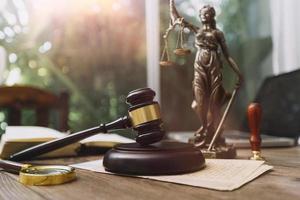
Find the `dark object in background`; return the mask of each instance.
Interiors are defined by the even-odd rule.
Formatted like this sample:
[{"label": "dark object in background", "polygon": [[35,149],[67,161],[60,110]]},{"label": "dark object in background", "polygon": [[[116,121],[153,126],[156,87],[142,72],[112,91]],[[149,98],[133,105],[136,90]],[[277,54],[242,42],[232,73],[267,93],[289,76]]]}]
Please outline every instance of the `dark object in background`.
[{"label": "dark object in background", "polygon": [[69,102],[69,96],[68,92],[62,91],[58,96],[53,94],[48,91],[33,87],[29,86],[2,86],[0,89],[0,108],[8,109],[8,125],[12,126],[15,125],[21,125],[21,111],[26,108],[35,109],[36,113],[36,125],[41,126],[48,127],[49,123],[49,116],[50,110],[54,109],[59,111],[59,125],[58,130],[63,131],[67,131],[69,127],[68,126]]},{"label": "dark object in background", "polygon": [[[255,99],[254,102],[260,103],[263,109],[263,113],[261,125],[261,133],[264,134],[276,136],[296,138],[300,136],[300,69],[292,72],[266,78],[259,90]],[[245,118],[242,128],[244,130],[249,131],[248,124]]]}]

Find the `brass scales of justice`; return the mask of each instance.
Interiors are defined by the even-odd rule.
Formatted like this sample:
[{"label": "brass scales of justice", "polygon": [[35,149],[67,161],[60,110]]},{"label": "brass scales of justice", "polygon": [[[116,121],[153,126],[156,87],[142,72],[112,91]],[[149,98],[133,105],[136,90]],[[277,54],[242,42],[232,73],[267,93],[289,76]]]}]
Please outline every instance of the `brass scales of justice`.
[{"label": "brass scales of justice", "polygon": [[[184,47],[184,28],[195,34],[195,40],[194,44],[197,49],[194,65],[194,73],[193,88],[194,100],[191,107],[197,115],[202,125],[195,133],[193,137],[189,139],[189,143],[193,144],[196,148],[200,149],[206,158],[236,158],[236,149],[232,146],[226,144],[224,138],[221,137],[223,130],[223,125],[242,82],[243,78],[238,66],[229,54],[225,39],[223,32],[216,27],[215,17],[216,13],[214,8],[208,5],[200,9],[199,17],[203,27],[200,28],[188,22],[180,15],[175,6],[174,0],[169,0],[170,18],[170,23],[163,37],[164,41],[164,47],[162,53],[160,64],[161,67],[168,67],[177,66],[174,62],[170,60],[168,44],[168,38],[171,32],[178,26],[180,31],[179,31],[176,48],[173,53],[178,56],[186,56],[192,53],[190,50]],[[238,78],[235,88],[231,94],[226,92],[222,83],[222,67],[221,52],[229,65],[236,74]],[[222,108],[226,106],[222,115]]]}]

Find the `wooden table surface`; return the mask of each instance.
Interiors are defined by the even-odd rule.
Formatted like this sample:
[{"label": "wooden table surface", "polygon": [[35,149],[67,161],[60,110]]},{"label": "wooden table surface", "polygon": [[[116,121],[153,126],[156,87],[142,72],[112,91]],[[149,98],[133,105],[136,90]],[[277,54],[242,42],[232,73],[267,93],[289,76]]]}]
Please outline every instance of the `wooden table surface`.
[{"label": "wooden table surface", "polygon": [[[28,200],[43,199],[63,200],[70,199],[86,200],[97,199],[120,199],[124,200],[129,199],[159,199],[163,200],[214,199],[241,199],[245,200],[250,199],[276,199],[285,200],[300,199],[300,147],[268,149],[263,149],[263,156],[265,156],[269,164],[274,166],[274,170],[266,174],[247,184],[241,188],[231,192],[223,192],[194,187],[156,181],[138,178],[124,177],[114,175],[110,175],[81,170],[77,170],[78,179],[70,183],[56,186],[24,186],[18,182],[18,176],[1,171],[0,176],[0,200],[5,199],[9,200],[18,199],[30,199]],[[88,157],[72,158],[34,161],[35,163],[42,164],[69,164],[98,159],[100,156],[92,156]],[[238,158],[247,158],[250,154],[250,150],[238,150]]]}]

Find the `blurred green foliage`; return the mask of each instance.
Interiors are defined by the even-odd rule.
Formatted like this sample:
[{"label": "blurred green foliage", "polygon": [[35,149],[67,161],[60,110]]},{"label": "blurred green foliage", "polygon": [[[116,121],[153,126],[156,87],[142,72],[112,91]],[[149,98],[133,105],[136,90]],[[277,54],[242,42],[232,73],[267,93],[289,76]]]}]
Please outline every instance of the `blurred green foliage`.
[{"label": "blurred green foliage", "polygon": [[[5,38],[0,39],[0,45],[6,49],[8,62],[6,70],[2,76],[6,84],[14,68],[20,72],[20,78],[14,83],[37,86],[57,93],[62,90],[68,90],[71,95],[69,122],[72,132],[112,120],[126,113],[127,109],[125,98],[129,91],[137,88],[146,86],[146,62],[144,1],[136,0],[123,1],[117,0],[74,1],[74,3],[67,0],[61,1],[52,1],[42,4],[35,0],[7,1],[0,13],[0,31],[5,34]],[[27,120],[25,124],[33,124],[32,112],[25,112]],[[10,37],[5,31],[9,29],[15,32]],[[13,54],[18,58],[13,62],[9,59]],[[7,13],[16,20],[11,24]],[[28,23],[22,23],[25,14],[28,18]]]}]

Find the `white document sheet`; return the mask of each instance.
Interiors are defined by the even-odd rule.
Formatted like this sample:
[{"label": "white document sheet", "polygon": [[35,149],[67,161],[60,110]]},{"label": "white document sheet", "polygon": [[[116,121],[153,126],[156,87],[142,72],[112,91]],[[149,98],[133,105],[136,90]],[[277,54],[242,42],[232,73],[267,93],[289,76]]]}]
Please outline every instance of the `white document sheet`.
[{"label": "white document sheet", "polygon": [[[265,172],[273,168],[274,167],[264,164],[264,161],[243,160],[219,159],[206,159],[206,167],[203,169],[197,172],[179,175],[155,176],[134,176],[136,177],[150,179],[160,181],[180,184],[224,191],[231,191],[239,188],[245,184],[251,181]],[[110,172],[106,172],[102,164],[102,160],[97,160],[76,164],[70,165],[76,168],[88,170],[96,172],[111,174]]]}]

